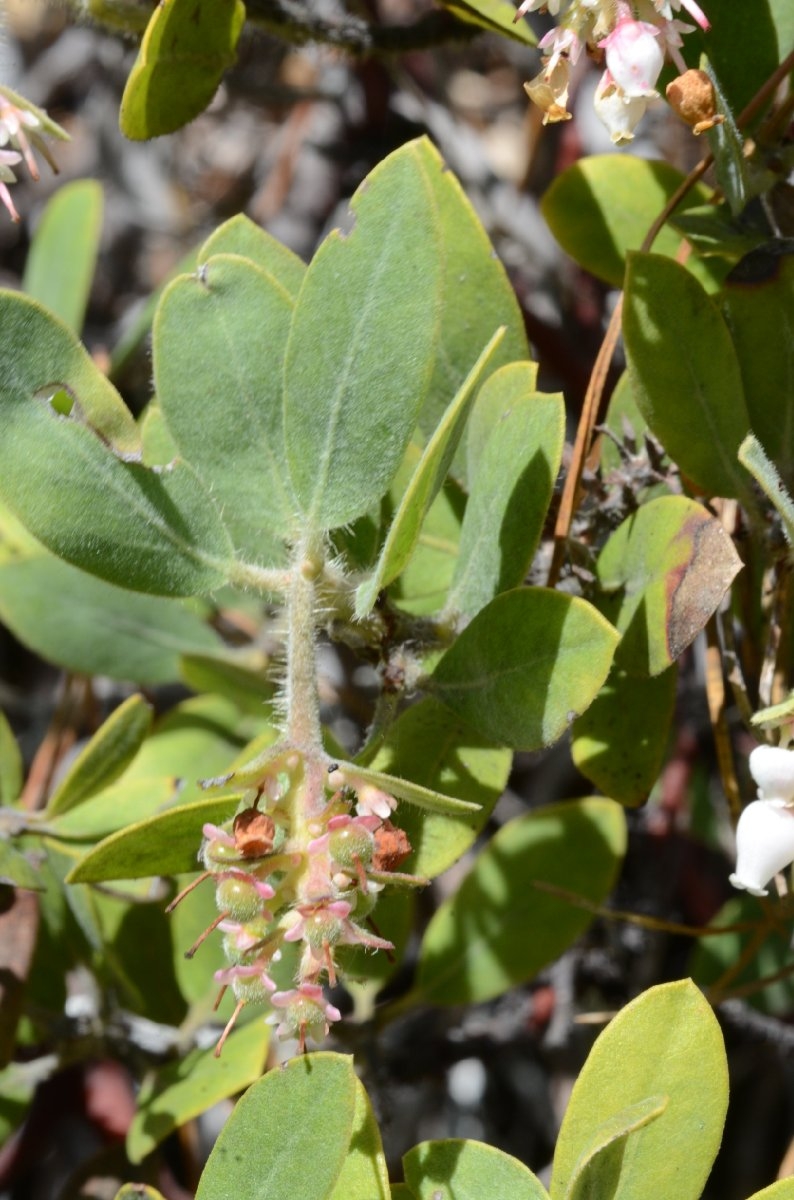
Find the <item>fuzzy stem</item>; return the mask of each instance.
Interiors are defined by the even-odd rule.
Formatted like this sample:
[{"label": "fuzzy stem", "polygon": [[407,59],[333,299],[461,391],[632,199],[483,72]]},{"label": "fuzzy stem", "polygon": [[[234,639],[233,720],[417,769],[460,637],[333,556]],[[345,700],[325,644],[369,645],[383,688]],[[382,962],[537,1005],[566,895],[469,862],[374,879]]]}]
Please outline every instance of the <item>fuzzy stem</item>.
[{"label": "fuzzy stem", "polygon": [[316,586],[324,566],[324,550],[321,537],[315,534],[306,536],[297,547],[291,577],[291,584],[288,596],[287,678],[286,683],[287,715],[287,737],[290,743],[301,750],[310,758],[322,753],[315,639],[315,620]]}]

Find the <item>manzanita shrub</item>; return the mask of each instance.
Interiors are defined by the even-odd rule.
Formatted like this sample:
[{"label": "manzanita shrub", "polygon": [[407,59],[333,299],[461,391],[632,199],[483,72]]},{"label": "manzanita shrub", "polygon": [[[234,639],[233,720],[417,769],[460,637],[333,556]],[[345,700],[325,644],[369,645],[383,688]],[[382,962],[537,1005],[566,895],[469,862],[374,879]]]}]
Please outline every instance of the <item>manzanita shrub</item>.
[{"label": "manzanita shrub", "polygon": [[[565,421],[563,396],[542,392],[510,282],[462,189],[429,140],[410,141],[378,164],[352,197],[346,228],[330,233],[307,265],[242,215],[221,224],[143,315],[131,340],[152,334],[153,399],[136,420],[112,382],[127,342],[102,371],[79,341],[97,245],[103,196],[93,182],[64,187],[45,210],[20,292],[0,292],[0,618],[23,642],[68,671],[152,685],[181,680],[197,694],[156,719],[144,694],[132,694],[99,728],[36,808],[28,802],[21,756],[6,718],[0,719],[1,877],[20,893],[13,967],[26,984],[3,998],[0,1129],[11,1132],[52,1063],[44,1051],[65,1004],[67,973],[88,967],[104,996],[99,1018],[108,1030],[123,1012],[172,1028],[174,1059],[145,1074],[125,1149],[133,1164],[217,1100],[243,1092],[208,1161],[196,1195],[311,1199],[698,1200],[720,1143],[728,1099],[725,1051],[713,1006],[735,993],[772,1013],[790,1012],[793,959],[780,927],[791,900],[765,898],[771,877],[791,861],[790,547],[794,542],[793,249],[771,216],[791,157],[784,130],[789,98],[769,108],[794,31],[783,13],[776,60],[754,83],[761,100],[736,122],[747,78],[700,64],[715,106],[709,124],[718,188],[659,163],[608,155],[571,166],[545,195],[545,217],[563,247],[595,276],[624,289],[621,320],[627,367],[598,426],[598,389],[592,385],[560,493]],[[627,850],[625,810],[645,802],[663,765],[673,716],[678,658],[707,630],[708,697],[731,816],[741,808],[725,710],[728,679],[739,716],[763,743],[750,766],[760,794],[741,824],[735,884],[747,891],[696,935],[690,979],[661,984],[636,997],[600,1034],[576,1083],[557,1142],[549,1188],[513,1157],[470,1139],[427,1141],[404,1154],[404,1181],[390,1183],[376,1120],[351,1056],[312,1047],[371,1016],[379,991],[406,954],[416,893],[483,839],[469,870],[422,932],[412,984],[393,1010],[484,1002],[534,978],[573,944],[608,900]],[[540,751],[565,737],[594,794],[539,806],[483,837],[516,751]],[[365,742],[346,751],[323,725],[318,647],[329,641],[376,671],[379,691]],[[123,124],[160,112],[170,37],[185,35],[178,0],[153,14],[129,86]],[[195,10],[221,29],[211,82],[196,78],[182,120],[208,101],[245,16],[238,3]],[[260,1077],[273,1031],[296,1055]],[[550,46],[558,57],[574,16],[587,29],[595,6],[579,4]],[[673,10],[656,3],[654,25],[674,42]],[[752,1200],[792,1200],[794,1185],[782,1180]],[[482,23],[504,23],[500,5],[475,4]],[[626,4],[613,14],[619,28],[639,20]],[[354,1011],[342,1018],[340,984]],[[617,340],[619,307],[604,352]]]}]

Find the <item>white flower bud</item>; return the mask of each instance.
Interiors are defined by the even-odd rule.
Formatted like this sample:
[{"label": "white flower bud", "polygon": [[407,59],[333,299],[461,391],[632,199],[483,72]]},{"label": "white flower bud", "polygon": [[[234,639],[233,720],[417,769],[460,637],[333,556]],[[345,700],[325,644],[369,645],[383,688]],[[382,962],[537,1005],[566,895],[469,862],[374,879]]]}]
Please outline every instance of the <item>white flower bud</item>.
[{"label": "white flower bud", "polygon": [[794,751],[763,744],[755,748],[749,756],[749,768],[752,776],[758,787],[758,798],[765,800],[794,801]]},{"label": "white flower bud", "polygon": [[766,896],[769,883],[777,873],[794,861],[794,810],[779,800],[757,800],[748,805],[741,814],[736,831],[737,849],[737,863],[735,873],[730,876],[731,885],[757,896]]}]

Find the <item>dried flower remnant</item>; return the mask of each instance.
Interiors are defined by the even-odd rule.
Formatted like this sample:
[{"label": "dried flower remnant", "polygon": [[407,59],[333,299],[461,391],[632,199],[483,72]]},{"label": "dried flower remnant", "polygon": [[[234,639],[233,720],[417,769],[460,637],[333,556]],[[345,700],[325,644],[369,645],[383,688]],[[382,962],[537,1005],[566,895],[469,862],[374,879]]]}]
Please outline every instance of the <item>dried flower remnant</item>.
[{"label": "dried flower remnant", "polygon": [[[525,88],[532,101],[543,109],[543,124],[570,119],[567,109],[571,66],[576,64],[584,47],[593,58],[605,60],[605,69],[596,91],[594,105],[596,113],[608,129],[613,143],[630,142],[648,103],[658,96],[656,86],[665,58],[671,59],[683,75],[688,71],[680,52],[683,35],[695,27],[675,18],[674,13],[683,8],[703,30],[709,29],[709,21],[695,0],[558,0],[523,0],[516,13],[515,20],[527,12],[543,10],[560,19],[557,26],[540,40],[543,69]],[[703,117],[690,122],[700,132],[711,125],[702,125]]]},{"label": "dried flower remnant", "polygon": [[691,126],[694,134],[699,135],[724,121],[724,117],[718,113],[714,86],[707,73],[701,70],[691,69],[669,83],[666,89],[666,96],[672,108],[685,122]]},{"label": "dried flower remnant", "polygon": [[10,182],[16,182],[16,176],[9,168],[24,159],[32,179],[36,180],[40,178],[37,164],[33,153],[34,149],[43,156],[55,174],[59,170],[44,138],[50,137],[60,140],[69,140],[69,135],[42,110],[8,88],[0,85],[0,147],[12,146],[12,150],[0,149],[0,200],[14,221],[18,222],[20,218],[6,186]]}]

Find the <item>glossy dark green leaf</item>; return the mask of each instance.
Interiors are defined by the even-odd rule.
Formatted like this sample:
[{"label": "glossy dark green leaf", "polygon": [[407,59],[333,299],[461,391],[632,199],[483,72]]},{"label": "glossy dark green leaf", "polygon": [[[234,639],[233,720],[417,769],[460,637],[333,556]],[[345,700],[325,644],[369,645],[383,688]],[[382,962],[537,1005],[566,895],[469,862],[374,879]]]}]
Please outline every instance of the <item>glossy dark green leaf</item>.
[{"label": "glossy dark green leaf", "polygon": [[237,214],[217,228],[202,246],[199,255],[199,261],[203,263],[215,255],[236,255],[247,259],[277,281],[293,300],[297,298],[306,270],[306,265],[298,256],[243,214]]},{"label": "glossy dark green leaf", "polygon": [[448,608],[471,617],[498,594],[521,584],[536,552],[561,460],[565,421],[563,396],[544,396],[527,388],[532,371],[532,364],[514,363],[495,373],[483,388],[478,403],[482,403],[484,393],[492,388],[505,401],[500,420],[493,428],[478,461],[477,473],[470,477],[471,490],[462,525],[457,565],[448,600]]},{"label": "glossy dark green leaf", "polygon": [[171,682],[179,677],[180,654],[220,651],[222,643],[211,627],[181,601],[129,592],[99,579],[55,557],[27,533],[6,507],[0,505],[0,618],[21,642],[53,664],[78,672],[149,684]]},{"label": "glossy dark green leaf", "polygon": [[[232,564],[231,544],[212,500],[186,464],[155,472],[133,462],[140,454],[139,431],[120,398],[64,324],[20,294],[0,293],[0,319],[4,332],[0,360],[0,410],[4,433],[0,445],[0,497],[33,535],[62,558],[105,579],[131,589],[169,595],[198,595],[225,581]],[[90,536],[86,536],[86,514],[90,514]]]},{"label": "glossy dark green leaf", "polygon": [[84,179],[66,184],[58,190],[46,205],[29,250],[22,282],[23,290],[58,316],[78,335],[82,329],[98,254],[103,212],[103,194],[101,185],[96,180]]},{"label": "glossy dark green leaf", "polygon": [[418,540],[421,527],[448,471],[474,398],[474,390],[487,365],[504,336],[503,326],[492,337],[463,382],[427,445],[406,490],[390,527],[375,571],[358,589],[356,595],[356,616],[362,618],[371,610],[379,592],[397,577],[405,567]]},{"label": "glossy dark green leaf", "polygon": [[285,364],[285,433],[290,475],[304,520],[312,529],[329,529],[352,520],[369,510],[385,492],[405,451],[430,381],[442,298],[439,256],[440,231],[430,175],[438,170],[436,154],[424,140],[404,144],[371,172],[350,202],[355,224],[347,235],[335,230],[321,245],[307,271],[295,309]]},{"label": "glossy dark green leaf", "polygon": [[626,847],[625,817],[622,808],[613,801],[595,797],[549,805],[505,824],[480,855],[458,891],[437,910],[428,927],[421,945],[417,984],[417,997],[440,1005],[476,1002],[498,995],[531,978],[569,947],[594,918],[587,910],[536,884],[548,884],[600,905],[613,885]]},{"label": "glossy dark green leaf", "polygon": [[152,720],[152,707],[141,695],[133,695],[122,703],[100,727],[72,764],[50,797],[46,812],[50,818],[67,812],[110,785],[121,775],[137,753],[151,728]]},{"label": "glossy dark green leaf", "polygon": [[791,489],[794,482],[794,326],[794,255],[781,252],[783,245],[772,243],[748,254],[727,277],[721,296],[722,305],[740,367],[751,428]]},{"label": "glossy dark green leaf", "polygon": [[632,674],[655,675],[666,669],[697,636],[720,603],[742,564],[721,522],[695,501],[681,496],[663,496],[649,502],[624,521],[607,542],[598,559],[599,606],[623,635],[615,663]]},{"label": "glossy dark green leaf", "polygon": [[131,1162],[138,1163],[175,1130],[192,1120],[215,1104],[242,1091],[257,1080],[262,1072],[271,1029],[259,1018],[233,1032],[225,1044],[221,1057],[215,1057],[213,1049],[197,1049],[149,1076],[144,1082],[137,1098],[136,1112],[126,1138],[126,1151]]},{"label": "glossy dark green leaf", "polygon": [[728,1095],[727,1063],[719,1025],[708,1003],[690,979],[650,988],[623,1008],[599,1036],[575,1084],[564,1117],[555,1152],[550,1190],[551,1200],[568,1200],[572,1181],[599,1128],[632,1106],[648,1102],[649,1097],[667,1097],[667,1106],[658,1117],[631,1135],[610,1200],[646,1200],[651,1179],[653,1194],[684,1200],[698,1200],[721,1140]]},{"label": "glossy dark green leaf", "polygon": [[298,1197],[302,1200],[329,1200],[342,1171],[355,1127],[357,1082],[351,1058],[336,1054],[316,1053],[292,1059],[280,1069],[272,1070],[243,1096],[219,1136],[201,1178],[195,1200],[228,1200],[231,1195],[249,1200],[270,1200],[274,1197]]},{"label": "glossy dark green leaf", "polygon": [[[542,198],[542,212],[559,243],[574,260],[593,274],[616,287],[623,287],[627,251],[639,249],[651,225],[685,177],[664,162],[650,161],[629,155],[610,154],[584,158],[558,176]],[[680,236],[666,226],[654,242],[654,250],[671,258],[679,248]],[[708,200],[709,190],[699,185],[689,191],[675,211],[679,213]]]},{"label": "glossy dark green leaf", "polygon": [[715,71],[704,55],[699,66],[710,75],[714,91],[717,112],[723,119],[708,132],[708,138],[714,158],[714,168],[719,187],[733,215],[737,216],[744,210],[750,195],[747,163],[744,152],[744,140],[737,126],[730,106]]},{"label": "glossy dark green leaf", "polygon": [[177,278],[164,293],[153,326],[154,385],[166,423],[182,456],[193,466],[219,506],[238,555],[267,567],[285,559],[284,539],[294,532],[295,501],[291,496],[284,443],[282,367],[294,302],[276,278],[247,260],[234,255],[218,255],[203,263],[196,275]]},{"label": "glossy dark green leaf", "polygon": [[652,678],[639,678],[614,669],[589,708],[573,725],[571,747],[574,763],[586,778],[608,796],[628,806],[639,805],[646,800],[660,773],[668,742],[676,695],[677,671],[672,667]]},{"label": "glossy dark green leaf", "polygon": [[608,675],[618,638],[616,631],[591,605],[581,599],[548,589],[530,588],[503,592],[480,611],[442,658],[425,686],[484,738],[518,749],[535,750],[556,740],[593,699]]},{"label": "glossy dark green leaf", "polygon": [[24,780],[24,765],[20,749],[11,727],[4,713],[0,709],[0,805],[7,806],[12,804],[18,799]]},{"label": "glossy dark green leaf", "polygon": [[503,1200],[547,1200],[547,1193],[538,1179],[523,1163],[494,1147],[473,1140],[447,1139],[420,1143],[403,1156],[403,1167],[410,1194],[418,1200],[483,1200],[486,1196]]},{"label": "glossy dark green leaf", "polygon": [[168,0],[156,7],[150,19],[135,63],[126,84],[120,111],[120,130],[130,139],[143,140],[175,131],[202,113],[214,96],[225,70],[235,62],[237,42],[245,19],[245,5],[241,0]]},{"label": "glossy dark green leaf", "polygon": [[623,329],[633,393],[650,427],[685,474],[710,495],[746,497],[749,485],[737,460],[738,447],[750,427],[739,365],[727,326],[714,302],[682,266],[658,255],[631,254],[628,263]]},{"label": "glossy dark green leaf", "polygon": [[684,39],[684,52],[689,63],[697,67],[699,54],[705,49],[717,73],[732,109],[737,116],[756,93],[761,85],[794,48],[794,10],[788,0],[756,0],[749,4],[736,4],[734,0],[709,0],[707,13],[711,26],[707,33],[693,32]]},{"label": "glossy dark green leaf", "polygon": [[171,809],[163,814],[132,825],[100,842],[75,865],[68,878],[68,883],[89,883],[185,873],[197,870],[204,822],[221,823],[235,814],[236,801],[227,797],[210,799]]},{"label": "glossy dark green leaf", "polygon": [[443,872],[467,850],[483,827],[507,782],[512,756],[508,750],[496,748],[475,734],[441,703],[433,698],[425,698],[409,708],[392,724],[370,765],[389,774],[411,779],[435,791],[477,804],[479,808],[473,812],[455,815],[431,813],[407,804],[398,806],[395,822],[406,831],[413,852],[400,869],[422,876],[431,877]]}]

